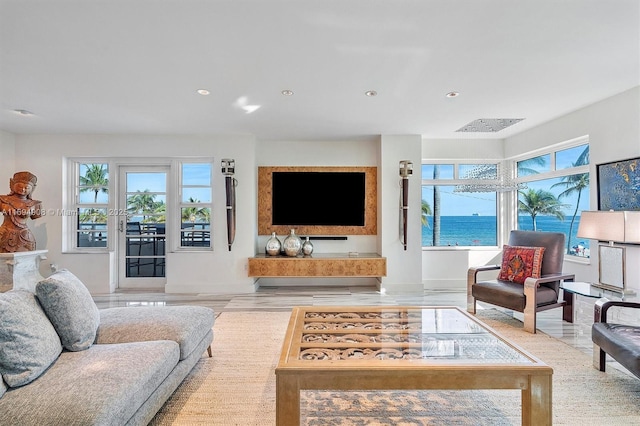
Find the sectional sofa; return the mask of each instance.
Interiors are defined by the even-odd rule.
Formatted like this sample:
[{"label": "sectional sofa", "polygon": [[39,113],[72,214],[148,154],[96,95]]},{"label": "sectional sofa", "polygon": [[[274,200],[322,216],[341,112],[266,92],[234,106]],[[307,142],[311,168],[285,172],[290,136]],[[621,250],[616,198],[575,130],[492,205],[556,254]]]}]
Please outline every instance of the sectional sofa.
[{"label": "sectional sofa", "polygon": [[85,286],[69,271],[61,270],[37,284],[35,293],[23,290],[12,290],[0,295],[0,425],[146,425],[207,351],[211,357],[214,316],[212,309],[196,306],[149,307],[122,307],[99,310]]}]

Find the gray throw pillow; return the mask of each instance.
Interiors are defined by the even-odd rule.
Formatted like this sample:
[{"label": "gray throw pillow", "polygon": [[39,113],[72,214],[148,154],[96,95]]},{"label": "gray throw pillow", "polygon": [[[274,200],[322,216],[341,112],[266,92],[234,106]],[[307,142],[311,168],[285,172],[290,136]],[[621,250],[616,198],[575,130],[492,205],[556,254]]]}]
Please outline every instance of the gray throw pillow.
[{"label": "gray throw pillow", "polygon": [[100,317],[98,309],[85,285],[72,273],[64,269],[56,272],[46,279],[36,284],[36,295],[49,319],[55,328],[65,349],[72,351],[79,351],[87,349],[91,346],[95,339]]},{"label": "gray throw pillow", "polygon": [[48,368],[58,357],[62,350],[61,342],[54,328],[40,306],[34,294],[28,291],[20,290],[12,290],[5,293],[0,293],[0,373],[5,383],[10,387],[16,387],[24,385],[34,380]]}]

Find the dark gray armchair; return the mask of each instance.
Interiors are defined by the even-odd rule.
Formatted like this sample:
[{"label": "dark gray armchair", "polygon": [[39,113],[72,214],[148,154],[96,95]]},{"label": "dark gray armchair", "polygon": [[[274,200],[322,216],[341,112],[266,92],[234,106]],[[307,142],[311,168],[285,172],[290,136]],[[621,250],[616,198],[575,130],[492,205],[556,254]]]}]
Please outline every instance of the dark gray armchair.
[{"label": "dark gray armchair", "polygon": [[594,367],[604,372],[606,367],[606,354],[608,354],[637,377],[640,378],[640,325],[635,325],[623,324],[608,322],[607,314],[609,309],[613,307],[617,307],[621,309],[640,309],[640,303],[624,301],[612,301],[605,298],[601,298],[595,303],[594,310],[594,323],[592,326],[592,339],[594,346],[593,359]]},{"label": "dark gray armchair", "polygon": [[561,281],[574,281],[574,274],[563,274],[562,270],[565,250],[565,237],[563,233],[528,231],[515,231],[510,232],[509,246],[546,247],[542,258],[540,278],[527,278],[523,284],[500,280],[477,281],[478,273],[482,271],[499,270],[502,265],[489,265],[469,268],[467,278],[467,311],[476,314],[476,300],[524,313],[524,330],[532,333],[536,333],[536,313],[550,309],[564,306],[565,302],[559,299]]}]

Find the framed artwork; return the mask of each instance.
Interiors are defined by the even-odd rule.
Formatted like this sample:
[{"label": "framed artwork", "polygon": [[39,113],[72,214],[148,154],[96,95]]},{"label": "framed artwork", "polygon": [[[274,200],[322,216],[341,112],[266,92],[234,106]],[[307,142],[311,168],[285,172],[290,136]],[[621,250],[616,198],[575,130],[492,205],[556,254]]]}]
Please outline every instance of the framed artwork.
[{"label": "framed artwork", "polygon": [[600,164],[596,166],[597,170],[598,194],[598,209],[607,211],[610,210],[620,211],[624,210],[631,211],[636,211],[640,210],[640,157],[636,158]]}]

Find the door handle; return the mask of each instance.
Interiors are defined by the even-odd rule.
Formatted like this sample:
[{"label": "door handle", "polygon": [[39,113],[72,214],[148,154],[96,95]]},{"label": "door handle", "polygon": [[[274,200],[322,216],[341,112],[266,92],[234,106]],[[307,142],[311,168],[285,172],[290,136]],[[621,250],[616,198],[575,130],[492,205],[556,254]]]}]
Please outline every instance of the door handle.
[{"label": "door handle", "polygon": [[120,219],[118,228],[120,232],[123,232],[124,230],[124,224],[122,219],[121,221]]}]

